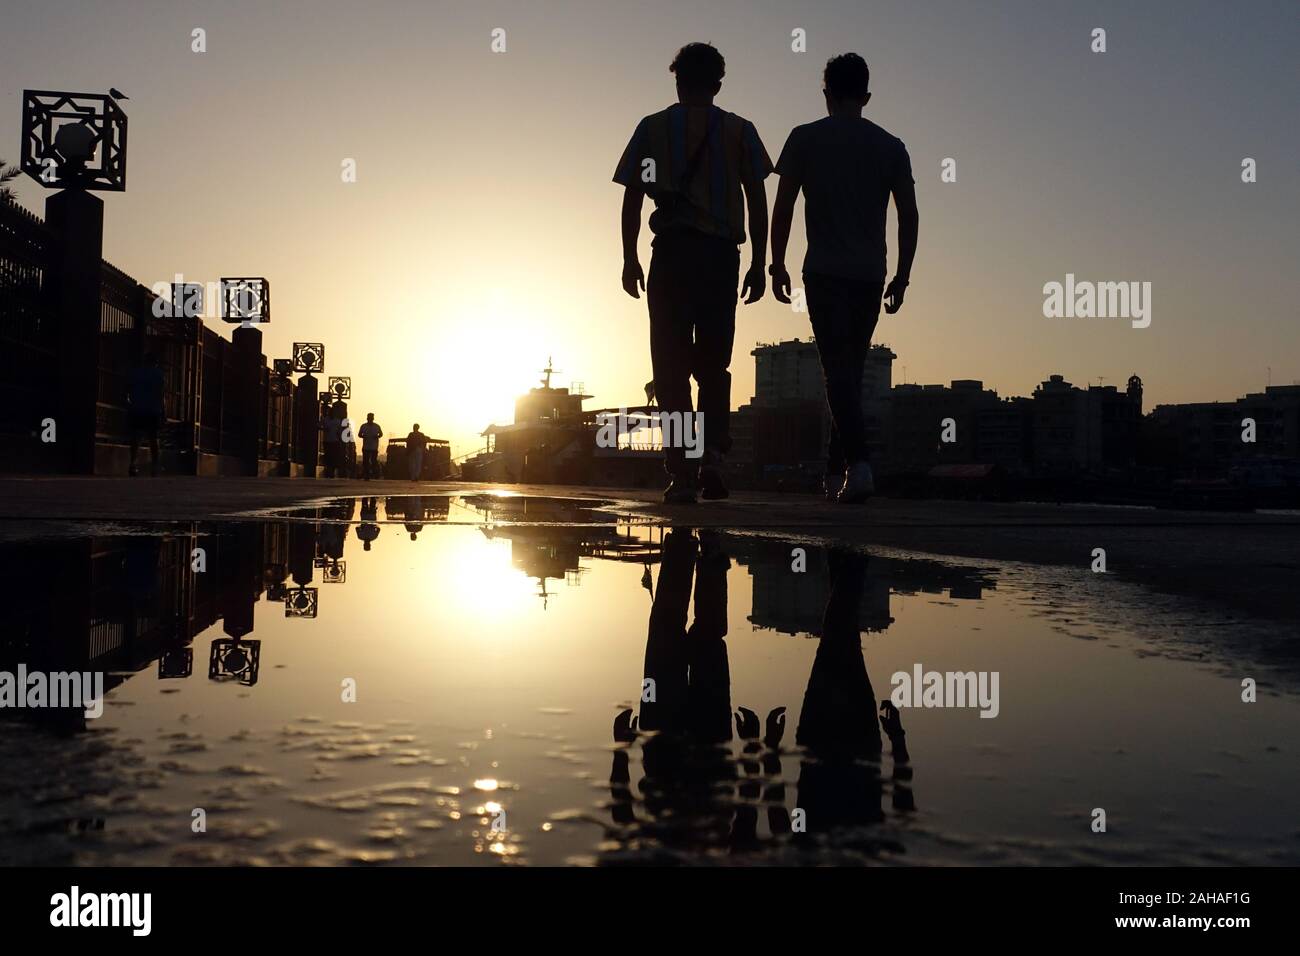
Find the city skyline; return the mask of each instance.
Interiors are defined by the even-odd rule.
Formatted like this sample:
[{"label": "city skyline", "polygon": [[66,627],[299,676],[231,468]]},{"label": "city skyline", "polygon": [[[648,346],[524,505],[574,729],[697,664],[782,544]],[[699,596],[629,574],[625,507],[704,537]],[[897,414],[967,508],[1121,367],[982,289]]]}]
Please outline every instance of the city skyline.
[{"label": "city skyline", "polygon": [[[868,868],[879,933],[910,945],[938,906],[958,933],[988,924],[1009,941],[1148,927],[1206,932],[1282,926],[1287,867],[1300,866],[1300,766],[1286,744],[1299,736],[1300,344],[1294,0],[984,0],[549,0],[47,0],[0,14],[0,566],[12,596],[0,606],[1,872],[12,875],[7,921],[19,936],[61,928],[187,941],[215,905],[239,934],[301,941],[429,924],[430,904],[483,879],[538,903],[536,924],[626,925],[642,879],[692,870],[728,912],[802,898],[783,872]],[[576,905],[530,887],[556,869],[586,869],[606,892]],[[1141,866],[1173,877],[1143,888]]]},{"label": "city skyline", "polygon": [[[264,330],[267,357],[283,357],[295,339],[328,343],[327,373],[353,377],[355,419],[373,410],[389,435],[402,435],[413,421],[465,454],[488,423],[505,423],[547,357],[606,406],[637,398],[650,373],[644,310],[618,289],[618,190],[607,180],[635,121],[673,99],[668,59],[688,39],[712,40],[728,59],[720,104],[752,119],[774,159],[792,126],[821,116],[820,71],[828,55],[856,48],[872,66],[874,95],[866,115],[902,137],[912,154],[924,232],[905,311],[882,321],[876,336],[896,350],[911,382],[980,378],[1005,394],[1026,394],[1051,371],[1084,385],[1142,374],[1151,405],[1232,399],[1297,377],[1282,357],[1300,354],[1292,263],[1298,192],[1282,174],[1298,140],[1285,116],[1295,23],[1284,4],[1252,4],[1250,15],[1229,18],[1209,3],[1188,5],[1174,23],[1152,11],[1013,4],[992,13],[954,4],[855,10],[844,4],[775,8],[723,3],[705,11],[678,4],[681,15],[574,3],[562,22],[517,3],[478,8],[395,3],[364,11],[344,3],[227,6],[134,4],[92,12],[56,4],[12,12],[0,48],[0,156],[16,160],[22,89],[124,89],[131,122],[131,170],[126,193],[106,196],[105,247],[109,260],[144,283],[265,274],[276,289],[275,321]],[[1071,274],[1097,282],[1151,282],[1153,323],[1145,330],[1115,319],[1045,319],[1043,286]],[[768,297],[738,311],[737,350],[809,334],[806,318]],[[754,392],[752,363],[734,360],[733,408]],[[16,184],[19,202],[40,214],[45,191],[26,178]],[[798,213],[789,262],[795,272],[805,247]],[[1108,52],[1089,51],[1091,30],[1107,29]],[[1242,158],[1257,160],[1258,182],[1241,182]],[[207,53],[191,52],[192,29],[206,30]],[[940,181],[943,159],[956,158],[957,182]],[[506,53],[492,53],[492,29],[506,29]],[[793,29],[806,30],[807,53],[790,50]],[[340,165],[354,158],[358,181],[342,183]]]}]

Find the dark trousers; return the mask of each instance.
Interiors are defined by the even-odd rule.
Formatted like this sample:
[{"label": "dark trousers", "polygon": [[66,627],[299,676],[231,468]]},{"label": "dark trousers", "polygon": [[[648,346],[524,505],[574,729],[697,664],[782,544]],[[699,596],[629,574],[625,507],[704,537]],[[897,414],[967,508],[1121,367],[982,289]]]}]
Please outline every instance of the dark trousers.
[{"label": "dark trousers", "polygon": [[130,468],[135,469],[140,442],[143,438],[150,450],[152,473],[156,475],[159,469],[159,433],[163,418],[162,413],[154,414],[133,412],[130,416],[131,443],[130,448]]},{"label": "dark trousers", "polygon": [[339,476],[339,471],[342,465],[343,454],[341,441],[325,441],[324,446],[324,478],[334,478]]},{"label": "dark trousers", "polygon": [[[640,728],[685,736],[696,743],[715,744],[731,740],[730,676],[727,648],[727,596],[726,575],[730,560],[721,551],[703,555],[690,532],[681,529],[670,532],[664,539],[657,588],[651,609],[645,660],[645,677],[654,681],[655,699],[641,702]],[[686,627],[694,577],[694,623]]]},{"label": "dark trousers", "polygon": [[[725,453],[730,447],[729,429],[731,376],[728,370],[734,338],[740,253],[733,241],[684,231],[655,238],[647,285],[651,355],[656,398],[661,412],[676,412],[686,416],[692,412],[691,377],[698,383],[704,452]],[[692,480],[699,469],[699,458],[686,458],[682,447],[665,447],[665,466],[670,475]]]},{"label": "dark trousers", "polygon": [[868,460],[862,393],[864,367],[873,333],[878,321],[884,285],[829,276],[804,275],[806,301],[823,371],[831,423],[827,472],[840,473],[849,465]]},{"label": "dark trousers", "polygon": [[367,449],[363,448],[362,455],[362,477],[367,480],[378,476],[379,472],[378,465],[378,449]]}]

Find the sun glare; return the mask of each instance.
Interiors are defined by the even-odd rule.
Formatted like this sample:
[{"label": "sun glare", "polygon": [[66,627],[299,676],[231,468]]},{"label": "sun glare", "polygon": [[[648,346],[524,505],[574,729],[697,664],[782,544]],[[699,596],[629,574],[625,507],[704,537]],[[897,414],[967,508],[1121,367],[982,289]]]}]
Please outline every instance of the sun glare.
[{"label": "sun glare", "polygon": [[[432,408],[439,409],[438,420],[453,437],[476,435],[490,424],[509,424],[513,419],[515,399],[539,383],[549,358],[556,350],[556,344],[547,341],[546,328],[555,328],[551,317],[526,304],[526,299],[499,289],[481,302],[454,304],[458,335],[431,343],[425,401]],[[568,382],[560,372],[553,381],[558,385]]]}]

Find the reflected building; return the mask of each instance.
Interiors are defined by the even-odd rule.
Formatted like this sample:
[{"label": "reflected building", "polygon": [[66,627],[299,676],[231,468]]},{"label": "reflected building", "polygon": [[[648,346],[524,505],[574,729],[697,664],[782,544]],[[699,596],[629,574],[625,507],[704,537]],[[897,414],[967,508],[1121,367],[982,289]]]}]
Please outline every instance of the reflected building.
[{"label": "reflected building", "polygon": [[[511,565],[536,581],[544,607],[553,593],[549,582],[561,582],[570,587],[580,586],[584,570],[583,559],[596,559],[644,564],[647,568],[658,560],[658,538],[662,539],[663,529],[652,532],[621,516],[592,510],[590,502],[549,499],[482,496],[467,501],[479,509],[492,522],[480,530],[489,539],[510,541]],[[511,523],[526,520],[531,523]]]},{"label": "reflected building", "polygon": [[[235,680],[250,687],[257,682],[261,643],[252,638],[256,605],[262,599],[284,603],[286,617],[315,617],[318,604],[313,572],[318,553],[340,565],[348,526],[319,525],[313,521],[227,523],[218,529],[197,523],[174,524],[158,534],[111,535],[19,542],[0,546],[0,570],[13,593],[24,594],[24,600],[6,602],[0,613],[0,670],[15,673],[20,663],[29,671],[102,673],[106,692],[156,663],[160,680],[188,679],[194,672],[194,638],[221,623],[221,633],[206,651],[207,675],[214,680]],[[68,733],[86,729],[82,708],[40,708],[15,711],[28,719]]]},{"label": "reflected building", "polygon": [[[737,564],[747,569],[753,580],[750,623],[757,629],[793,635],[821,636],[824,614],[830,595],[831,579],[828,549],[808,544],[800,545],[805,554],[806,566],[804,572],[792,573],[794,545],[789,542],[729,535],[728,548]],[[960,567],[922,559],[900,559],[875,556],[863,564],[865,577],[860,598],[856,603],[859,629],[864,632],[882,632],[894,622],[889,603],[892,594],[931,593],[957,599],[981,599],[984,590],[995,587],[995,577],[982,569]]]}]

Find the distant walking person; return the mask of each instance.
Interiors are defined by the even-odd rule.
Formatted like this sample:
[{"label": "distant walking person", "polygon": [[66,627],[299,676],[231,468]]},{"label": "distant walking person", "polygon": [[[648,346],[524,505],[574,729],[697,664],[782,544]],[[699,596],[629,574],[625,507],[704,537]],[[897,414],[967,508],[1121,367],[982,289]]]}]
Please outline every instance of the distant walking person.
[{"label": "distant walking person", "polygon": [[321,425],[324,435],[324,466],[326,478],[339,477],[344,464],[342,439],[344,407],[336,402],[329,407]]},{"label": "distant walking person", "polygon": [[365,481],[378,476],[378,460],[379,440],[383,435],[382,429],[374,420],[374,413],[368,413],[366,422],[361,425],[358,433],[362,441],[362,476]]},{"label": "distant walking person", "polygon": [[164,376],[156,355],[147,352],[142,359],[142,364],[133,370],[129,384],[127,397],[131,438],[129,473],[133,477],[139,474],[137,461],[140,442],[142,437],[148,442],[150,451],[151,476],[157,476],[159,469],[159,433],[164,417]]},{"label": "distant walking person", "polygon": [[[826,490],[827,497],[846,503],[862,502],[874,492],[874,480],[868,457],[862,401],[863,371],[883,294],[886,312],[893,315],[902,307],[917,246],[919,222],[910,159],[902,141],[861,116],[869,97],[869,68],[861,56],[851,52],[830,59],[823,74],[827,117],[793,129],[775,168],[781,179],[773,209],[771,273],[775,298],[790,303],[790,278],[784,262],[795,202],[800,190],[804,193],[807,246],[803,275],[807,306],[822,365],[832,422]],[[898,261],[894,279],[885,287],[887,256],[885,232],[888,202],[892,193],[898,217]]]},{"label": "distant walking person", "polygon": [[344,419],[342,431],[343,471],[344,477],[351,479],[357,476],[358,460],[356,442],[356,438],[350,419]]},{"label": "distant walking person", "polygon": [[[613,181],[625,187],[621,217],[624,290],[635,299],[644,288],[648,300],[654,391],[661,409],[685,429],[693,427],[690,377],[697,381],[703,458],[686,458],[684,432],[665,438],[666,467],[671,480],[663,500],[672,503],[694,503],[698,489],[708,500],[727,497],[721,468],[730,444],[730,363],[734,337],[740,254],[748,208],[751,263],[742,284],[747,304],[758,301],[767,289],[764,271],[768,219],[764,183],[773,166],[752,122],[713,105],[726,69],[721,53],[708,43],[690,43],[679,50],[668,69],[675,75],[678,102],[640,121],[618,164]],[[644,197],[649,194],[657,207],[648,220],[654,239],[648,283],[639,262],[638,243]]]},{"label": "distant walking person", "polygon": [[411,482],[417,481],[421,474],[425,450],[428,440],[427,436],[420,432],[420,425],[416,422],[406,439],[408,471]]}]

